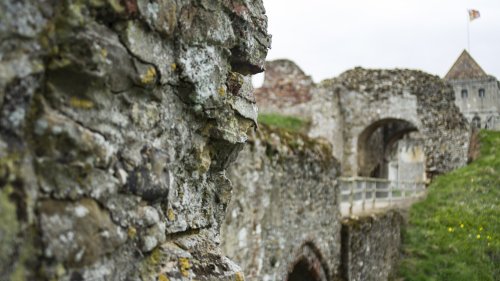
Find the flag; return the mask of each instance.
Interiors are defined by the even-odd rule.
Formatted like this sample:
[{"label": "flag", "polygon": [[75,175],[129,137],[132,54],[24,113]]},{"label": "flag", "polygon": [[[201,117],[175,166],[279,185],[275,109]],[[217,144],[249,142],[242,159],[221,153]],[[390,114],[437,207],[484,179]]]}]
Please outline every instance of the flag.
[{"label": "flag", "polygon": [[470,9],[468,11],[469,16],[469,20],[472,21],[480,17],[480,14],[478,10]]}]

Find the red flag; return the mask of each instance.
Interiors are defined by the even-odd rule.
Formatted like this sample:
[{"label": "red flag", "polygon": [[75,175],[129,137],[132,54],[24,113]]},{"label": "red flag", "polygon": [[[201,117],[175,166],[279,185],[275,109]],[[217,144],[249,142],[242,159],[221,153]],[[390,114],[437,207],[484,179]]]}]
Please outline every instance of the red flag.
[{"label": "red flag", "polygon": [[469,20],[472,21],[480,17],[480,14],[478,10],[470,9],[468,10],[469,16]]}]

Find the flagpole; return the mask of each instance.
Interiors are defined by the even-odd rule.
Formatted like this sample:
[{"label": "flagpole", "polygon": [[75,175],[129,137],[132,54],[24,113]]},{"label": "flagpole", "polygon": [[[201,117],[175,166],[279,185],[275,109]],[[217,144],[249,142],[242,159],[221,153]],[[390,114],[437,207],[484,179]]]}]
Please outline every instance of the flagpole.
[{"label": "flagpole", "polygon": [[467,11],[467,49],[470,54],[470,20],[469,11]]}]

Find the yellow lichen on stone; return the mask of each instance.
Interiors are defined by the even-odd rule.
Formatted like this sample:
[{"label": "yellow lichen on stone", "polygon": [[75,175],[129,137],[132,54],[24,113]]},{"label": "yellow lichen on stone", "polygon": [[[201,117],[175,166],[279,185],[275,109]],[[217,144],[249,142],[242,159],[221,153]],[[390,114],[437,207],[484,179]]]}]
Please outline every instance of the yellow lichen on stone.
[{"label": "yellow lichen on stone", "polygon": [[174,71],[177,69],[177,65],[174,63],[172,63],[171,66],[171,70]]},{"label": "yellow lichen on stone", "polygon": [[147,74],[141,75],[141,83],[145,84],[149,84],[155,81],[156,77],[156,69],[153,67],[149,67],[146,73]]},{"label": "yellow lichen on stone", "polygon": [[36,72],[40,72],[44,70],[45,68],[44,64],[40,61],[34,61],[33,64],[33,70]]},{"label": "yellow lichen on stone", "polygon": [[118,13],[121,13],[125,11],[125,8],[122,6],[121,1],[117,0],[108,0],[108,2],[113,9]]},{"label": "yellow lichen on stone", "polygon": [[18,172],[17,171],[17,163],[19,160],[20,156],[15,153],[13,153],[1,158],[0,159],[0,178],[4,179],[8,182],[13,182],[16,180]]},{"label": "yellow lichen on stone", "polygon": [[66,274],[66,270],[63,264],[58,264],[56,267],[56,275],[59,277],[64,276],[62,275]]},{"label": "yellow lichen on stone", "polygon": [[170,221],[174,221],[175,219],[175,214],[172,208],[169,208],[167,212],[167,216]]},{"label": "yellow lichen on stone", "polygon": [[103,0],[90,0],[89,3],[92,7],[97,7],[99,8],[104,6],[105,5],[105,1]]},{"label": "yellow lichen on stone", "polygon": [[218,90],[219,95],[221,96],[225,96],[226,92],[224,87],[220,87]]},{"label": "yellow lichen on stone", "polygon": [[[71,64],[71,62],[69,59],[62,57],[64,58],[60,58],[51,60],[48,66],[49,69],[55,69],[62,68]],[[55,51],[53,52],[57,52],[59,51]]]},{"label": "yellow lichen on stone", "polygon": [[161,258],[161,254],[160,250],[156,248],[156,249],[153,250],[148,258],[148,261],[149,265],[153,265],[153,266],[157,265],[160,262]]},{"label": "yellow lichen on stone", "polygon": [[130,226],[127,231],[127,232],[129,239],[133,239],[137,236],[137,232],[136,228],[132,227],[133,226]]},{"label": "yellow lichen on stone", "polygon": [[71,106],[75,108],[86,109],[90,109],[94,107],[94,103],[91,101],[86,99],[82,99],[75,97],[71,97],[69,102]]},{"label": "yellow lichen on stone", "polygon": [[103,48],[101,50],[101,55],[103,58],[107,58],[108,53],[107,49]]},{"label": "yellow lichen on stone", "polygon": [[191,267],[190,263],[188,258],[181,257],[180,259],[179,257],[179,262],[180,272],[182,276],[187,277],[189,276],[189,270]]},{"label": "yellow lichen on stone", "polygon": [[85,23],[84,11],[86,10],[84,8],[82,4],[77,2],[71,4],[66,7],[68,15],[70,19],[71,20],[67,20],[73,25],[81,25]]},{"label": "yellow lichen on stone", "polygon": [[158,281],[169,281],[169,278],[164,274],[160,274],[158,278]]},{"label": "yellow lichen on stone", "polygon": [[235,276],[235,280],[238,281],[242,281],[246,280],[244,278],[244,276],[242,272],[236,272]]},{"label": "yellow lichen on stone", "polygon": [[210,150],[206,147],[199,152],[198,159],[200,164],[199,166],[199,170],[202,174],[203,173],[207,172],[210,168],[212,162]]}]

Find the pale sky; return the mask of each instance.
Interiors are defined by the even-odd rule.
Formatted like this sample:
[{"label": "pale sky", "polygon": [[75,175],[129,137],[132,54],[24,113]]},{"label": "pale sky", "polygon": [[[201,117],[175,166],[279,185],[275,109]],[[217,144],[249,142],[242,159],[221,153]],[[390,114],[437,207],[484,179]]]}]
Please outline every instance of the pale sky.
[{"label": "pale sky", "polygon": [[[443,77],[460,54],[467,46],[467,30],[468,18],[467,9],[478,9],[482,17],[470,22],[470,53],[487,73],[495,76],[500,80],[500,0],[263,0],[269,22],[269,32],[272,36],[272,48],[269,52],[267,60],[285,58],[293,60],[308,74],[312,76],[315,82],[334,77],[347,70],[357,66],[368,68],[405,68],[418,69]],[[257,82],[263,77],[257,77]]]}]

